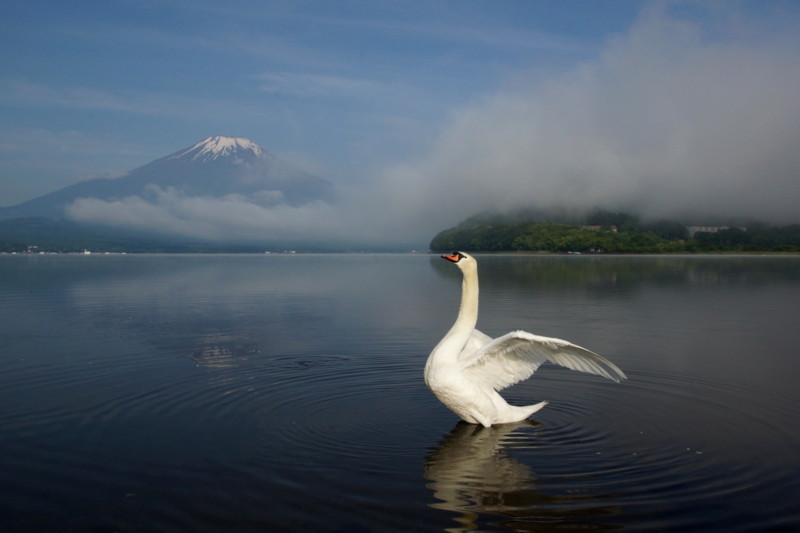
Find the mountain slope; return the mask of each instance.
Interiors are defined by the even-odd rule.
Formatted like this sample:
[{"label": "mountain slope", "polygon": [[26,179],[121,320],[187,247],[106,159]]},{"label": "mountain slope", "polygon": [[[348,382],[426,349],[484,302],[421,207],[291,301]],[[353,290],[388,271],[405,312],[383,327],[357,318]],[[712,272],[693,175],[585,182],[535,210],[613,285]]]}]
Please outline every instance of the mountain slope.
[{"label": "mountain slope", "polygon": [[17,205],[0,209],[0,219],[39,216],[60,219],[65,217],[65,208],[80,198],[90,198],[110,202],[136,196],[144,198],[153,197],[153,190],[173,190],[185,196],[222,198],[231,195],[239,195],[256,204],[266,206],[283,205],[296,206],[315,201],[331,202],[335,190],[330,182],[296,168],[245,138],[216,136],[207,138],[191,146],[137,168],[118,178],[98,178],[78,183]]}]

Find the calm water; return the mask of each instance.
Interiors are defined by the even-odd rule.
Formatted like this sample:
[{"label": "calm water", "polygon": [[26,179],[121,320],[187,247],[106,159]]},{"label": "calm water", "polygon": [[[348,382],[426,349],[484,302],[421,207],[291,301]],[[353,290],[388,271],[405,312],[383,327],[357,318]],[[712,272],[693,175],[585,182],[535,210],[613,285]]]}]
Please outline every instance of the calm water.
[{"label": "calm water", "polygon": [[546,365],[530,380],[504,392],[511,403],[528,404],[547,398],[551,403],[528,423],[484,429],[461,423],[426,390],[421,375],[427,354],[455,319],[460,289],[459,271],[437,257],[421,255],[95,256],[0,256],[0,529],[6,531],[302,531],[306,532],[631,530],[636,531],[776,531],[800,528],[800,424],[800,257],[699,257],[479,256],[482,294],[479,328],[493,336],[518,328],[579,343],[608,357],[630,376],[623,384]]}]

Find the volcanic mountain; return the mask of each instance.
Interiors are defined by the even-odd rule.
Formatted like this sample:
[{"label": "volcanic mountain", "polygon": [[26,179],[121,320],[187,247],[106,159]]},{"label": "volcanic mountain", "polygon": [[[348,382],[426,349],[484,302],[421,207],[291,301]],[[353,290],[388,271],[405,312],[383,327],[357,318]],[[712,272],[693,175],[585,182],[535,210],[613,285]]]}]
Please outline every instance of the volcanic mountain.
[{"label": "volcanic mountain", "polygon": [[169,190],[188,197],[220,198],[236,195],[261,206],[289,205],[296,206],[315,201],[330,202],[333,198],[333,186],[330,182],[303,171],[267,151],[247,138],[215,136],[205,139],[193,145],[134,169],[120,177],[92,179],[78,183],[11,207],[0,208],[0,219],[35,216],[60,219],[65,217],[67,207],[77,200],[88,198],[111,202],[133,197],[149,198],[156,191]]}]

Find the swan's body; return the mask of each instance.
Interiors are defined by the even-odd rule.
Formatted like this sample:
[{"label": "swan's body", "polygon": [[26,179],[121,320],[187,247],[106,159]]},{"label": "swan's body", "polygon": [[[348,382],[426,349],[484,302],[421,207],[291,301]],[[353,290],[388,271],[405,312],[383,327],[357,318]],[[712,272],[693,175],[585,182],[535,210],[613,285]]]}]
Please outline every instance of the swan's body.
[{"label": "swan's body", "polygon": [[625,374],[611,362],[589,350],[560,339],[539,336],[523,331],[514,331],[494,339],[475,329],[477,323],[479,290],[476,259],[459,251],[442,257],[456,264],[463,273],[462,297],[457,319],[451,328],[430,354],[425,367],[425,382],[437,398],[464,421],[489,427],[494,424],[517,422],[525,419],[546,405],[546,401],[526,406],[511,406],[496,392],[531,376],[542,363],[550,362],[572,369],[599,375],[615,381],[626,378]]}]

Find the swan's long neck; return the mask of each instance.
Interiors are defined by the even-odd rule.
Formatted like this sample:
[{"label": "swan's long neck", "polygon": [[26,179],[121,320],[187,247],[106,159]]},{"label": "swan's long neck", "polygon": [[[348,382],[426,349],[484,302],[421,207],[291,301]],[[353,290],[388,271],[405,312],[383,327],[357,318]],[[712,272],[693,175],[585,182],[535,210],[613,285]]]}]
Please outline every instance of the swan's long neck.
[{"label": "swan's long neck", "polygon": [[457,361],[458,357],[468,340],[477,323],[478,311],[479,290],[477,268],[470,268],[463,272],[462,293],[458,316],[454,324],[434,349],[428,362],[429,366],[437,363],[446,364],[452,364]]},{"label": "swan's long neck", "polygon": [[462,293],[458,316],[454,324],[447,335],[454,333],[466,332],[465,342],[477,324],[479,299],[479,287],[477,269],[473,268],[463,273],[462,288]]}]

